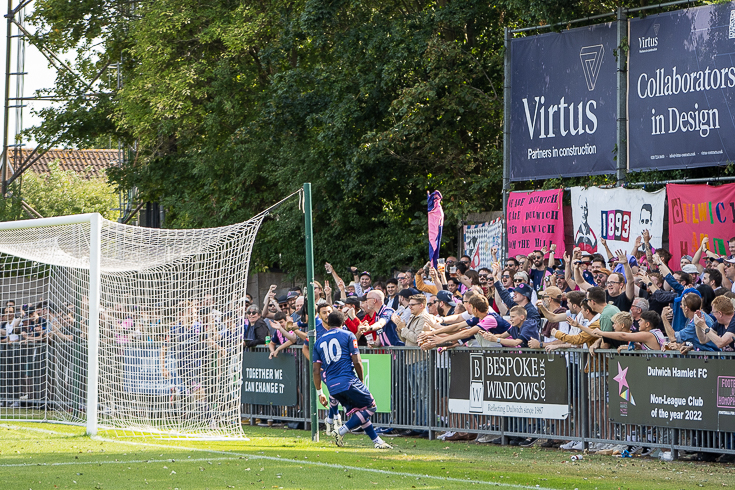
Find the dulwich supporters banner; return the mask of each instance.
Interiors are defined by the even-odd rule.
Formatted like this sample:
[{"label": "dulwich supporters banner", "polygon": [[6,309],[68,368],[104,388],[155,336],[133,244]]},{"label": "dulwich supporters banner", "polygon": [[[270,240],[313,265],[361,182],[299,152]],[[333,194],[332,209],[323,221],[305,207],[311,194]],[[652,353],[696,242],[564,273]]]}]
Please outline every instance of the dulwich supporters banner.
[{"label": "dulwich supporters banner", "polygon": [[511,112],[505,116],[510,119],[510,178],[515,181],[524,180],[615,173],[614,151],[616,139],[616,63],[614,53],[616,46],[616,31],[614,23],[607,23],[534,36],[520,37],[511,41]]},{"label": "dulwich supporters banner", "polygon": [[555,254],[557,258],[562,256],[564,252],[564,227],[562,207],[562,188],[552,190],[520,192],[511,192],[509,195],[507,211],[508,255],[512,257],[520,254],[527,255],[535,250],[541,249],[544,245],[549,246],[553,243],[557,245]]},{"label": "dulwich supporters banner", "polygon": [[735,376],[732,368],[733,358],[715,359],[649,357],[634,355],[613,357],[609,361],[608,388],[609,394],[610,420],[616,423],[731,432],[735,430]]},{"label": "dulwich supporters banner", "polygon": [[567,419],[569,412],[567,389],[567,363],[565,355],[555,355],[542,352],[507,353],[503,352],[453,352],[451,354],[451,365],[449,399],[449,411],[455,413],[482,414],[486,415],[556,419]]},{"label": "dulwich supporters banner", "polygon": [[643,229],[648,229],[651,235],[651,246],[656,249],[662,246],[663,225],[666,193],[664,189],[651,193],[645,191],[620,188],[603,189],[598,187],[573,187],[571,191],[572,210],[574,229],[574,246],[591,253],[600,253],[606,258],[607,256],[599,238],[604,238],[613,253],[620,248],[629,254],[636,237],[642,236]]},{"label": "dulwich supporters banner", "polygon": [[471,257],[471,268],[477,270],[484,267],[491,268],[492,258],[491,251],[492,247],[497,247],[497,257],[499,261],[504,262],[503,249],[503,220],[499,217],[498,219],[476,225],[466,225],[463,227],[464,241],[464,254]]},{"label": "dulwich supporters banner", "polygon": [[702,238],[706,236],[709,238],[709,249],[720,255],[729,255],[728,246],[728,240],[735,235],[735,184],[728,184],[719,186],[676,184],[667,185],[669,213],[669,247],[673,257],[670,263],[678,265],[682,255],[693,255],[700,246]]},{"label": "dulwich supporters banner", "polygon": [[630,20],[629,80],[628,97],[629,125],[629,169],[636,170],[671,169],[724,164],[735,159],[735,59],[733,55],[735,48],[735,5],[731,3],[721,4],[674,11]]}]

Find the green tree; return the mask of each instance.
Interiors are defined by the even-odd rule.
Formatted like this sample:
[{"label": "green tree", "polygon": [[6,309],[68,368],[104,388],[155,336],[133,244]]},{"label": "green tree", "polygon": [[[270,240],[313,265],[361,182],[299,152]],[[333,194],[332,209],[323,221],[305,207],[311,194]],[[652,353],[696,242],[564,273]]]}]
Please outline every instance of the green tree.
[{"label": "green tree", "polygon": [[110,220],[116,220],[119,212],[112,210],[118,206],[118,198],[114,188],[106,180],[100,179],[87,180],[73,171],[60,169],[58,161],[49,163],[49,175],[38,175],[32,172],[26,173],[23,178],[22,197],[31,207],[44,217],[49,217],[88,213],[98,213]]},{"label": "green tree", "polygon": [[[39,29],[39,39],[60,50],[101,40],[102,54],[78,54],[77,71],[91,76],[109,61],[122,62],[122,89],[102,79],[97,83],[112,94],[97,98],[76,96],[70,105],[45,111],[46,124],[35,130],[36,139],[57,140],[77,145],[112,135],[138,149],[127,165],[110,171],[111,182],[123,189],[137,188],[142,200],[163,203],[169,227],[216,226],[245,220],[308,182],[313,182],[316,263],[328,260],[340,268],[353,264],[383,274],[393,267],[421,263],[427,256],[425,191],[439,189],[445,197],[445,247],[454,242],[457,222],[467,213],[501,208],[502,138],[503,28],[555,22],[614,10],[615,4],[576,1],[502,0],[493,4],[476,0],[365,0],[312,0],[257,2],[174,0],[135,3],[135,10],[118,11],[119,2],[95,0],[73,3],[62,0],[41,0],[32,20]],[[278,265],[289,271],[303,270],[302,216],[294,204],[286,204],[263,224],[253,256],[256,268]],[[60,77],[54,90],[73,95],[78,88],[69,77]]]}]

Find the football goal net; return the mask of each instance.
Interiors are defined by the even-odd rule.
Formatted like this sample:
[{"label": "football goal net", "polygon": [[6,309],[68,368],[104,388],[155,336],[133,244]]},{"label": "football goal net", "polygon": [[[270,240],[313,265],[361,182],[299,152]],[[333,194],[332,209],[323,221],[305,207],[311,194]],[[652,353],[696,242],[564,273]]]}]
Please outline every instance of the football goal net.
[{"label": "football goal net", "polygon": [[266,212],[246,222],[219,228],[190,230],[156,229],[129,226],[105,220],[99,214],[91,214],[0,223],[0,260],[3,266],[0,332],[0,419],[48,421],[86,425],[88,434],[96,434],[98,427],[189,436],[236,436],[241,434],[240,408],[243,324],[248,267],[254,238]]}]

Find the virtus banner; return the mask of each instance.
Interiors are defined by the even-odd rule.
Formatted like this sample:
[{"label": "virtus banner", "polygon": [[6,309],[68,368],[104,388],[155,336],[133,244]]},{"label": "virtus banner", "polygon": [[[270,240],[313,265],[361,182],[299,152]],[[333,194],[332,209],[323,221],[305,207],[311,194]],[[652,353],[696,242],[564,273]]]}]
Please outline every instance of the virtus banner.
[{"label": "virtus banner", "polygon": [[629,170],[671,169],[724,164],[735,158],[735,58],[735,3],[722,4],[669,12],[630,21],[629,30],[630,47],[629,52],[628,107],[629,117]]},{"label": "virtus banner", "polygon": [[616,31],[614,22],[564,31],[514,39],[511,43],[510,177],[515,181],[543,178],[615,173],[614,153],[616,137]]}]

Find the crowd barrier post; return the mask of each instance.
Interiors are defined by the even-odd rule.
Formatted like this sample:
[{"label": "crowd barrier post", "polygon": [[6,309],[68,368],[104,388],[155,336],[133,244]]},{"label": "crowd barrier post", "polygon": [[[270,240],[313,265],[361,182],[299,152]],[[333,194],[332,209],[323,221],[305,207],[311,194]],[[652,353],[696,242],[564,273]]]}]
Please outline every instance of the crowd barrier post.
[{"label": "crowd barrier post", "polygon": [[579,416],[578,420],[580,424],[580,428],[578,430],[587,449],[588,447],[588,440],[590,436],[590,425],[592,423],[592,417],[589,416],[590,412],[590,408],[587,403],[589,399],[589,373],[585,371],[585,366],[592,362],[591,355],[586,350],[580,357],[580,362],[577,367],[578,371],[578,376],[579,382],[577,388],[577,392],[583,395],[573,402],[579,405]]},{"label": "crowd barrier post", "polygon": [[434,427],[437,425],[437,413],[435,413],[435,408],[437,404],[436,394],[437,390],[435,388],[437,387],[435,374],[436,368],[436,351],[432,351],[427,352],[428,362],[427,382],[428,384],[428,399],[427,414],[428,434],[429,440],[433,440],[435,435]]}]

